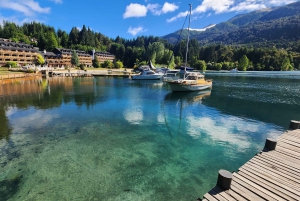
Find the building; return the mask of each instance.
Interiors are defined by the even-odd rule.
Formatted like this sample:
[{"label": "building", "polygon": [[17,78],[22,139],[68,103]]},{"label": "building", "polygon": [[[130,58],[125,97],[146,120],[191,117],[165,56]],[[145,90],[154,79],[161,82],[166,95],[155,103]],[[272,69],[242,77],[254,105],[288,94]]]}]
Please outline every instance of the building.
[{"label": "building", "polygon": [[[0,38],[0,66],[4,66],[8,62],[16,62],[19,66],[32,65],[36,63],[37,54],[41,54],[44,58],[46,63],[49,67],[67,67],[72,66],[71,61],[72,54],[73,50],[69,49],[61,48],[54,48],[52,52],[43,51],[39,51],[38,48],[32,46],[24,43],[16,43],[9,40]],[[115,56],[109,53],[105,52],[94,52],[94,55],[93,54],[93,52],[86,53],[85,51],[76,50],[79,60],[79,64],[83,64],[87,67],[92,67],[92,62],[93,56],[96,56],[97,56],[99,62],[102,63],[107,60],[114,62]]]},{"label": "building", "polygon": [[96,52],[95,51],[94,56],[97,56],[98,61],[101,63],[105,62],[104,61],[108,60],[112,62],[115,60],[115,56],[109,53],[105,52]]},{"label": "building", "polygon": [[0,38],[0,66],[4,66],[7,62],[16,62],[18,65],[23,66],[30,64],[34,64],[38,53],[38,48],[36,48],[31,45],[23,43],[18,43],[12,42],[9,40]]}]

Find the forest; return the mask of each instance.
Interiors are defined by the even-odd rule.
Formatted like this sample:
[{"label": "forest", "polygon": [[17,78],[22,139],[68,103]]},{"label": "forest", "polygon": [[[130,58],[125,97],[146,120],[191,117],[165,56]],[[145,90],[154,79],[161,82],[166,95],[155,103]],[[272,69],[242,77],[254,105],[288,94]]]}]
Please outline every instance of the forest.
[{"label": "forest", "polygon": [[[152,36],[140,36],[130,40],[122,38],[118,36],[113,39],[92,30],[84,25],[80,30],[74,26],[69,33],[62,29],[55,30],[55,28],[38,22],[25,23],[22,25],[17,25],[12,22],[4,21],[0,27],[0,38],[10,39],[14,42],[21,42],[38,47],[40,51],[44,50],[51,51],[56,47],[61,47],[76,50],[82,50],[87,52],[93,49],[97,51],[108,52],[116,56],[116,62],[122,62],[125,68],[132,68],[142,64],[146,64],[150,59],[155,66],[161,66],[173,68],[184,64],[186,45],[186,41],[180,38],[176,44],[170,43],[160,37]],[[260,47],[241,45],[224,45],[215,43],[211,44],[201,45],[196,39],[192,39],[189,44],[188,65],[200,70],[229,70],[235,68],[243,71],[248,70],[289,70],[300,69],[300,40],[293,43],[293,48]]]}]

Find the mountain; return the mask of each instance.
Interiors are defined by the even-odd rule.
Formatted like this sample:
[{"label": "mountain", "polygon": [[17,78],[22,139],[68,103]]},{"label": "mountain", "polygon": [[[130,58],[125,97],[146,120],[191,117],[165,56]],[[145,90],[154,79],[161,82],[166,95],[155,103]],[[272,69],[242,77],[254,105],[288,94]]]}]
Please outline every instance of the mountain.
[{"label": "mountain", "polygon": [[[286,45],[286,43],[292,42],[300,40],[300,1],[294,3],[279,7],[264,9],[255,11],[245,14],[238,15],[225,22],[220,23],[214,26],[209,26],[201,30],[190,30],[190,39],[197,39],[201,45],[213,44],[220,43],[229,45],[230,44],[254,44],[258,46],[265,46],[277,44],[282,47]],[[175,44],[180,34],[181,30],[176,31],[161,38]],[[187,30],[183,30],[181,38],[187,38]]]}]

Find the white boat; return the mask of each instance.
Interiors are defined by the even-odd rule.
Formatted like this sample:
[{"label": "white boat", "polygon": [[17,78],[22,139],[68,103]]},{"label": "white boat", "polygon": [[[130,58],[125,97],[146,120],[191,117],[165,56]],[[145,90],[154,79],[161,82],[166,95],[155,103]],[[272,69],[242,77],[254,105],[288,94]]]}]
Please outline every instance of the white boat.
[{"label": "white boat", "polygon": [[169,69],[171,70],[167,70],[163,77],[163,81],[170,81],[175,80],[179,78],[179,70]]},{"label": "white boat", "polygon": [[238,71],[236,67],[235,69],[231,69],[230,72],[233,73],[237,73]]},{"label": "white boat", "polygon": [[132,75],[131,78],[134,80],[158,80],[162,79],[162,78],[164,74],[162,73],[157,73],[151,70],[143,70],[140,74],[136,75]]},{"label": "white boat", "polygon": [[191,13],[192,7],[190,3],[189,22],[188,29],[188,33],[186,49],[185,62],[183,79],[167,80],[166,81],[169,85],[171,89],[173,92],[180,91],[199,91],[204,90],[210,88],[212,88],[212,80],[206,80],[203,75],[199,72],[187,72],[187,69],[191,67],[187,67],[187,58],[189,41],[190,23]]},{"label": "white boat", "polygon": [[212,88],[212,80],[206,80],[202,74],[198,72],[191,72],[187,74],[187,75],[184,79],[170,80],[165,81],[169,84],[169,85],[172,91],[176,92],[177,91],[199,91],[208,89]]}]

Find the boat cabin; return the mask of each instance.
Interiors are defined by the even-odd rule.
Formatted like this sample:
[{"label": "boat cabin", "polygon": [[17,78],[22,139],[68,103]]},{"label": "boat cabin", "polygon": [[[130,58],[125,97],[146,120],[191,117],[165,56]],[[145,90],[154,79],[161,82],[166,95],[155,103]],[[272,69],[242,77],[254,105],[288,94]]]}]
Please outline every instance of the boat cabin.
[{"label": "boat cabin", "polygon": [[195,80],[204,79],[204,76],[202,74],[194,72],[191,72],[190,74],[189,72],[186,78],[186,80]]}]

